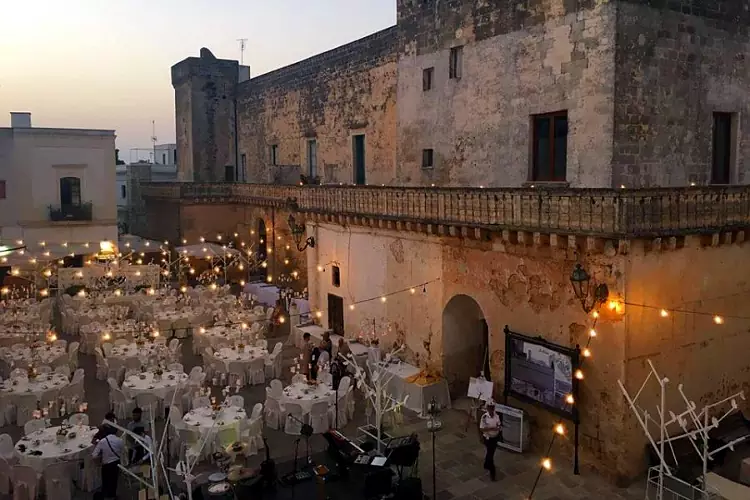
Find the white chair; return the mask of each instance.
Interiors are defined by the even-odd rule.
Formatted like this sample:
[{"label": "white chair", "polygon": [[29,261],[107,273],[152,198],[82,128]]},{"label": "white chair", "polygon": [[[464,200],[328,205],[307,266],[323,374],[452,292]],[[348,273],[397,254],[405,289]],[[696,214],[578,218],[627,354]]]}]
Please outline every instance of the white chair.
[{"label": "white chair", "polygon": [[9,434],[2,434],[0,437],[0,459],[7,461],[12,461],[15,457],[15,451],[12,438]]},{"label": "white chair", "polygon": [[48,374],[52,372],[52,368],[50,366],[44,365],[43,366],[39,366],[37,369],[37,373],[42,374]]},{"label": "white chair", "polygon": [[309,423],[312,427],[314,433],[323,433],[329,430],[329,405],[328,401],[318,401],[312,404],[309,416]]},{"label": "white chair", "polygon": [[65,463],[58,463],[45,468],[44,473],[44,482],[46,498],[57,500],[72,500],[73,483],[70,471],[70,465]]},{"label": "white chair", "polygon": [[208,407],[211,405],[209,396],[199,396],[194,398],[193,399],[192,404],[192,408],[199,408]]},{"label": "white chair", "polygon": [[195,378],[193,377],[198,377],[198,375],[203,373],[203,368],[200,366],[194,366],[191,370],[189,375],[189,379],[193,380]]},{"label": "white chair", "polygon": [[37,407],[37,396],[34,394],[24,394],[16,398],[16,425],[21,426],[25,425],[29,421],[34,419],[33,415]]},{"label": "white chair", "polygon": [[75,413],[69,417],[69,424],[72,426],[89,426],[89,415],[82,413]]},{"label": "white chair", "polygon": [[118,339],[114,342],[114,346],[125,346],[129,345],[129,341],[126,339],[124,339],[120,338],[122,339]]},{"label": "white chair", "polygon": [[181,358],[181,345],[179,340],[176,338],[170,341],[168,346],[169,352],[171,359],[175,362],[179,362]]},{"label": "white chair", "polygon": [[81,368],[77,368],[73,374],[73,376],[71,382],[72,383],[82,382],[84,380],[85,374],[85,370]]},{"label": "white chair", "polygon": [[28,466],[16,465],[12,468],[13,488],[13,500],[36,500],[38,487],[37,486],[38,479],[36,470]]},{"label": "white chair", "polygon": [[264,446],[263,441],[263,404],[257,403],[253,408],[245,433],[243,433],[243,439],[248,445],[246,456],[252,455],[256,453]]},{"label": "white chair", "polygon": [[80,342],[72,342],[69,346],[68,352],[69,354],[69,363],[72,371],[73,370],[77,369],[78,365],[78,355],[80,348]]},{"label": "white chair", "polygon": [[229,402],[230,405],[239,407],[244,409],[244,399],[242,396],[238,395],[233,395],[228,398]]},{"label": "white chair", "polygon": [[267,340],[265,339],[258,339],[256,342],[256,347],[262,348],[263,349],[267,349],[268,345]]},{"label": "white chair", "polygon": [[264,358],[259,357],[252,360],[249,365],[248,374],[250,386],[251,385],[265,384],[265,362]]},{"label": "white chair", "polygon": [[270,390],[273,397],[280,400],[282,396],[283,390],[283,384],[279,379],[275,379],[270,382]]},{"label": "white chair", "polygon": [[[243,388],[246,384],[246,373],[245,368],[246,364],[241,361],[230,361],[228,365],[228,370],[229,386],[232,387],[238,386]],[[262,362],[262,358],[260,358]]]},{"label": "white chair", "polygon": [[103,343],[101,347],[103,353],[105,357],[109,358],[110,357],[113,346],[111,343]]},{"label": "white chair", "polygon": [[292,377],[291,383],[294,384],[306,383],[307,382],[307,378],[304,374],[298,373]]},{"label": "white chair", "polygon": [[64,349],[65,351],[67,348],[67,341],[62,339],[59,339],[55,341],[53,343],[54,348],[55,347],[60,347]]},{"label": "white chair", "polygon": [[34,433],[38,431],[44,430],[46,428],[46,424],[45,420],[41,419],[34,419],[30,420],[24,424],[24,434],[27,436]]},{"label": "white chair", "polygon": [[11,493],[12,461],[5,459],[0,459],[0,495],[10,495]]},{"label": "white chair", "polygon": [[180,363],[172,363],[168,365],[168,370],[171,371],[180,373],[184,373],[184,368],[182,364]]},{"label": "white chair", "polygon": [[95,349],[96,363],[97,370],[96,373],[96,378],[99,380],[103,380],[107,378],[109,373],[109,367],[108,360],[103,356],[103,352],[99,348]]},{"label": "white chair", "polygon": [[266,424],[270,429],[279,430],[282,411],[279,399],[272,397],[270,389],[266,388],[266,392],[267,396],[264,405],[264,415]]},{"label": "white chair", "polygon": [[130,417],[132,403],[120,389],[112,389],[110,392],[111,401],[113,410],[117,418],[124,421]]},{"label": "white chair", "polygon": [[68,365],[60,365],[55,368],[54,372],[60,374],[64,375],[68,378],[70,378],[71,373],[70,366]]},{"label": "white chair", "polygon": [[143,412],[143,418],[147,422],[151,422],[152,418],[155,419],[159,418],[161,406],[161,403],[158,397],[152,393],[141,393],[136,396],[136,405],[141,408]]},{"label": "white chair", "polygon": [[284,430],[286,434],[295,435],[301,435],[301,422],[305,422],[305,415],[301,405],[297,403],[286,403],[284,406],[284,412],[286,416]]}]

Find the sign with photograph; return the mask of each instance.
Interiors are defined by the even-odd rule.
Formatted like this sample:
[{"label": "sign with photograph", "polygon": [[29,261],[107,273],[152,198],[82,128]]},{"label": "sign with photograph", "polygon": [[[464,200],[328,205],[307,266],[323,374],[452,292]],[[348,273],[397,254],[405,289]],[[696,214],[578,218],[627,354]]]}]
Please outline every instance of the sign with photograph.
[{"label": "sign with photograph", "polygon": [[574,401],[577,400],[577,381],[573,376],[579,365],[579,349],[562,346],[548,342],[541,337],[531,337],[510,331],[506,325],[505,394],[544,407],[561,416],[577,421],[577,407],[568,403],[568,399],[572,396]]}]

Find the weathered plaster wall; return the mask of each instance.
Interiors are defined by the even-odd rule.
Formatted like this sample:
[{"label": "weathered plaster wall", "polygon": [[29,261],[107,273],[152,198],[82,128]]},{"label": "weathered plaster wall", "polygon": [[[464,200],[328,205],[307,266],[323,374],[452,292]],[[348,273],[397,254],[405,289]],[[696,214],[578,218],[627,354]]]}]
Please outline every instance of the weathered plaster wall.
[{"label": "weathered plaster wall", "polygon": [[736,136],[736,159],[731,178],[732,183],[747,183],[750,169],[750,51],[750,0],[691,0],[679,2],[650,2],[652,7],[641,5],[644,1],[621,2],[618,8],[616,46],[615,148],[612,168],[614,186],[641,187],[687,185],[692,182],[703,184],[711,182],[713,112],[736,112],[739,126]]},{"label": "weathered plaster wall", "polygon": [[[389,28],[346,45],[250,80],[241,85],[238,99],[239,151],[247,157],[248,179],[253,182],[279,182],[285,177],[299,181],[299,173],[307,174],[307,139],[317,139],[317,170],[322,182],[354,183],[352,134],[364,134],[366,179],[367,184],[392,183],[395,171],[396,103],[396,28]],[[277,145],[277,167],[271,166],[270,151],[272,145]]]},{"label": "weathered plaster wall", "polygon": [[[585,345],[590,322],[573,296],[569,280],[576,256],[563,250],[540,247],[468,242],[399,232],[320,224],[314,230],[319,246],[307,253],[311,307],[326,310],[328,292],[344,297],[345,333],[353,338],[359,332],[362,320],[390,320],[395,330],[385,335],[388,344],[401,335],[414,359],[423,360],[428,356],[425,342],[429,342],[433,362],[440,366],[446,353],[442,317],[446,304],[456,295],[467,295],[477,302],[488,324],[491,373],[500,399],[504,375],[504,325],[520,333],[543,336],[547,340],[565,345]],[[622,434],[624,403],[617,393],[616,381],[623,376],[625,337],[621,316],[604,313],[597,328],[599,336],[592,346],[595,356],[586,367],[586,378],[580,397],[583,418],[581,437],[585,462],[604,469],[616,464],[624,447]],[[621,287],[623,260],[620,256],[609,258],[601,255],[582,260],[584,264],[599,280],[606,280],[615,292]],[[544,411],[512,401],[529,411],[538,444],[546,438],[557,418]],[[340,264],[342,284],[340,288],[331,287],[330,268],[323,272],[316,271],[317,265],[336,261]],[[441,280],[413,294],[407,292],[389,297],[385,303],[377,299],[382,295],[437,278]],[[366,298],[377,298],[350,311],[348,304]]]},{"label": "weathered plaster wall", "polygon": [[[494,2],[413,2],[400,10],[399,25],[403,32],[403,51],[399,60],[398,115],[398,176],[401,183],[410,185],[499,186],[519,186],[531,179],[531,115],[568,110],[569,127],[567,161],[567,180],[572,186],[608,187],[611,182],[608,164],[612,156],[615,6],[606,2],[583,2],[577,11],[561,0],[504,3]],[[462,76],[458,79],[449,79],[450,47],[463,46]],[[433,89],[423,92],[422,69],[434,67]],[[422,149],[434,149],[434,168],[422,169]]]},{"label": "weathered plaster wall", "polygon": [[[704,404],[714,403],[740,390],[750,391],[750,362],[746,354],[750,348],[749,324],[747,302],[750,291],[750,277],[740,266],[750,258],[750,245],[737,243],[705,246],[706,241],[696,237],[686,239],[684,247],[676,251],[662,252],[647,251],[641,246],[633,246],[625,268],[625,297],[628,303],[650,305],[658,308],[648,308],[626,305],[624,319],[627,331],[625,377],[628,391],[636,392],[649,373],[647,360],[651,360],[661,375],[669,378],[667,400],[668,408],[676,413],[686,408],[676,388],[682,383],[687,396],[701,408]],[[627,448],[617,468],[631,476],[641,471],[642,463],[623,459],[644,453],[645,440],[636,420],[626,413],[627,433],[634,438],[625,442]],[[652,380],[643,393],[642,406],[655,416],[659,399],[658,384]],[[667,318],[660,317],[660,307],[700,312],[705,314],[671,312]],[[712,314],[722,315],[726,321],[721,325],[714,324]],[[747,401],[737,400],[741,410],[747,412],[750,408]]]}]

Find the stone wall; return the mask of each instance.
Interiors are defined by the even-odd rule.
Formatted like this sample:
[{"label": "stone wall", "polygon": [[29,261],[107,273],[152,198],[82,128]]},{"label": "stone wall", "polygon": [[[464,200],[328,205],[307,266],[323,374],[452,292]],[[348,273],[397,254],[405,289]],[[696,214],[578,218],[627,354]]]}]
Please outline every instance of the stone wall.
[{"label": "stone wall", "polygon": [[[519,186],[531,180],[531,116],[564,110],[568,111],[567,180],[573,187],[609,187],[611,182],[608,164],[612,156],[615,6],[607,3],[587,9],[569,10],[564,2],[536,1],[526,10],[494,2],[463,2],[459,10],[450,2],[415,2],[409,12],[417,10],[419,14],[403,14],[398,24],[404,32],[404,46],[399,63],[398,114],[398,177],[402,184],[453,186]],[[450,49],[461,46],[463,52],[460,78],[449,79]],[[426,68],[433,68],[433,88],[423,92],[422,72]],[[434,167],[423,169],[421,152],[425,149],[434,149]]]},{"label": "stone wall", "polygon": [[693,0],[677,2],[651,2],[631,0],[618,5],[616,47],[614,153],[612,167],[613,185],[630,187],[705,184],[711,182],[713,112],[732,112],[739,121],[736,133],[735,163],[731,177],[731,183],[747,183],[750,164],[750,75],[749,53],[750,0]]},{"label": "stone wall", "polygon": [[[192,57],[184,60],[172,67],[172,83],[175,89],[176,135],[178,159],[178,176],[181,181],[208,182],[224,182],[227,165],[237,167],[235,127],[236,114],[235,101],[239,64],[235,61],[216,59],[210,51],[203,48],[199,58]],[[241,180],[241,176],[236,176],[234,180]]]},{"label": "stone wall", "polygon": [[[365,321],[391,322],[391,330],[385,333],[385,345],[397,339],[405,341],[409,358],[420,364],[429,359],[442,368],[454,354],[444,349],[457,334],[466,342],[467,330],[444,331],[446,306],[457,296],[467,296],[477,303],[488,325],[490,366],[497,398],[501,397],[504,381],[504,325],[514,330],[567,346],[585,346],[593,318],[586,316],[571,290],[569,275],[576,262],[581,262],[597,282],[609,284],[612,299],[619,302],[616,311],[604,306],[596,325],[598,335],[591,343],[592,357],[586,361],[580,395],[582,464],[623,483],[633,479],[645,469],[646,439],[625,402],[616,382],[622,379],[628,388],[637,390],[644,378],[648,358],[672,381],[671,390],[684,381],[689,395],[702,403],[750,385],[747,360],[732,354],[750,349],[750,342],[741,335],[749,321],[731,320],[729,315],[745,315],[742,304],[748,291],[745,282],[733,278],[730,263],[747,260],[750,246],[733,243],[712,246],[699,238],[688,238],[683,247],[664,253],[649,245],[634,243],[633,247],[610,254],[494,241],[482,242],[318,223],[314,231],[319,244],[314,251],[307,251],[311,307],[326,311],[328,293],[343,297],[346,335],[354,338],[362,329]],[[511,399],[511,404],[529,411],[534,444],[545,443],[556,419],[551,413]],[[710,316],[673,313],[665,320],[659,315],[659,307],[718,312],[727,316],[725,325],[715,325]],[[332,260],[341,268],[341,287],[333,287],[329,274]],[[653,415],[656,393],[653,387],[644,392],[644,401]],[[562,440],[558,445],[572,454],[571,440]],[[410,286],[437,279],[429,284],[410,293]],[[382,303],[380,296],[404,289]],[[368,298],[375,298],[350,309],[348,305]],[[671,392],[668,398],[679,409],[677,396]],[[327,265],[323,273],[316,270],[318,264]],[[649,305],[653,308],[637,307],[629,303]]]},{"label": "stone wall", "polygon": [[[308,174],[307,143],[311,138],[317,141],[317,171],[323,183],[354,183],[352,135],[365,134],[366,182],[370,184],[393,183],[395,168],[396,44],[397,30],[390,28],[346,45],[250,80],[240,86],[238,100],[238,122],[239,150],[246,158],[249,180],[253,182],[287,182],[296,175],[294,182],[299,182],[299,173]],[[270,152],[272,144],[277,146],[277,168],[271,165]]]}]

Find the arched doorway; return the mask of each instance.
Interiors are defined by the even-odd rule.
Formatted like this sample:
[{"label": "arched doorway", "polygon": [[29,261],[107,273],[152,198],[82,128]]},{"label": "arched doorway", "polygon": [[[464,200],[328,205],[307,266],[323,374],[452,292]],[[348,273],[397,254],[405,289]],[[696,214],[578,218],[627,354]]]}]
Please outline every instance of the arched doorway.
[{"label": "arched doorway", "polygon": [[466,397],[470,377],[478,377],[482,371],[486,378],[490,380],[489,365],[487,350],[489,342],[487,324],[479,304],[472,297],[465,295],[456,295],[446,304],[442,317],[442,331],[443,371],[450,388],[451,398]]},{"label": "arched doorway", "polygon": [[[267,260],[267,234],[265,222],[262,218],[258,220],[257,232],[258,236],[257,241],[257,249],[258,265]],[[258,271],[265,282],[268,272],[268,268],[261,266]]]}]

